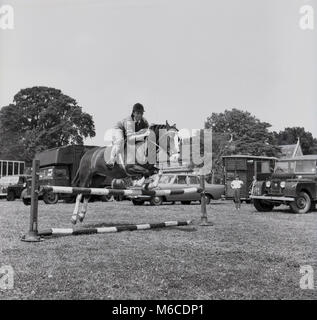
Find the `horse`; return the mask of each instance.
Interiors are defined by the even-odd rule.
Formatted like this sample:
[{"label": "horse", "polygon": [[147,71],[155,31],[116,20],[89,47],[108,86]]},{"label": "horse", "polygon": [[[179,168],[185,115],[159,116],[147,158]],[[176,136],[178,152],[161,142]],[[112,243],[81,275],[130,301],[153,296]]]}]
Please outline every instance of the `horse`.
[{"label": "horse", "polygon": [[[72,187],[79,187],[92,188],[105,187],[105,181],[106,177],[117,179],[121,179],[129,177],[134,178],[145,179],[145,188],[148,188],[150,182],[149,177],[160,170],[152,163],[146,162],[147,163],[138,162],[138,155],[136,158],[136,163],[127,163],[128,152],[126,147],[123,155],[125,160],[120,163],[116,162],[113,168],[109,168],[106,163],[106,159],[110,156],[112,146],[105,146],[91,149],[86,152],[81,159],[78,169],[72,183]],[[171,159],[171,157],[179,156],[179,139],[177,135],[178,131],[175,124],[170,126],[166,120],[166,124],[154,124],[149,127],[151,133],[140,146],[144,146],[147,142],[149,145],[148,151],[151,145],[154,151],[155,162],[158,163],[157,158],[162,159],[163,157]],[[79,214],[79,206],[84,194],[78,194],[76,198],[76,204],[71,219],[72,224],[76,224],[77,220],[83,223],[86,213],[90,195],[84,195],[82,207]],[[178,138],[178,143],[175,142],[175,138]],[[134,149],[138,152],[138,146]],[[120,153],[121,159],[122,161],[122,153]]]}]

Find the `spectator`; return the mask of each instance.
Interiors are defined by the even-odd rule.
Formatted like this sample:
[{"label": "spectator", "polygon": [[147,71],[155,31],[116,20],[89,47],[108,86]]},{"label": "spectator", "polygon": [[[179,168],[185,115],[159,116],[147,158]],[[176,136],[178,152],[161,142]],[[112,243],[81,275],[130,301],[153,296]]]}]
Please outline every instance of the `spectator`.
[{"label": "spectator", "polygon": [[231,187],[234,191],[234,200],[235,206],[237,210],[240,210],[241,206],[240,192],[241,186],[242,186],[244,182],[241,180],[240,180],[238,175],[236,175],[236,179],[231,182]]}]

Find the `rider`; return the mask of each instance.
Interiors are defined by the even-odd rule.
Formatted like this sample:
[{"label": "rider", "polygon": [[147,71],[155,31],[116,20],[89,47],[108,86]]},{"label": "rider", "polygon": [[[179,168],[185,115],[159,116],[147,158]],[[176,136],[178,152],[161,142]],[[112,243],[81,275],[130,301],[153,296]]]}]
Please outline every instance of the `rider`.
[{"label": "rider", "polygon": [[117,123],[114,128],[112,137],[113,145],[111,152],[110,158],[107,162],[107,166],[111,169],[114,165],[120,150],[123,146],[125,138],[127,139],[127,142],[132,142],[140,140],[149,135],[149,124],[147,120],[143,117],[144,109],[143,105],[139,103],[135,103],[133,107],[131,116],[128,117]]}]

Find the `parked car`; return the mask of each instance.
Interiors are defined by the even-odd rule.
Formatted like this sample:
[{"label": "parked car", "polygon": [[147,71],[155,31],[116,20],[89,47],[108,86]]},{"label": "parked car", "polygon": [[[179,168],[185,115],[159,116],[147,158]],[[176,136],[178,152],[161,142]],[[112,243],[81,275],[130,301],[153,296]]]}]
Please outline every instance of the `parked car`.
[{"label": "parked car", "polygon": [[274,207],[284,204],[289,205],[292,212],[295,213],[306,213],[315,210],[317,201],[317,155],[305,155],[291,158],[280,159],[276,162],[274,172],[271,176],[266,179],[258,179],[254,184],[251,197],[253,198],[255,208],[260,212],[267,212],[272,211]]},{"label": "parked car", "polygon": [[6,198],[7,194],[7,188],[12,180],[12,176],[5,176],[0,178],[0,198]]},{"label": "parked car", "polygon": [[28,175],[21,175],[19,176],[18,177],[18,181],[14,184],[9,185],[7,189],[7,198],[6,196],[7,201],[13,201],[16,199],[20,199],[21,197],[22,192],[26,187],[27,178],[28,179],[32,177]]},{"label": "parked car", "polygon": [[[167,173],[161,175],[158,182],[158,186],[153,190],[174,189],[185,188],[200,187],[200,177],[192,173]],[[184,193],[186,194],[181,194],[161,196],[148,196],[144,195],[140,196],[128,196],[132,201],[134,205],[142,205],[145,201],[149,201],[153,205],[160,205],[164,202],[174,202],[179,201],[183,204],[189,204],[193,201],[200,201],[201,197],[200,193]],[[211,200],[219,200],[224,193],[224,185],[208,184],[210,183],[205,182],[206,198],[206,203],[209,204]]]},{"label": "parked car", "polygon": [[23,190],[26,186],[26,182],[29,177],[28,175],[14,175],[10,176],[6,176],[1,178],[0,181],[0,197],[5,198],[9,201],[12,201],[16,199],[16,198],[20,198]]}]

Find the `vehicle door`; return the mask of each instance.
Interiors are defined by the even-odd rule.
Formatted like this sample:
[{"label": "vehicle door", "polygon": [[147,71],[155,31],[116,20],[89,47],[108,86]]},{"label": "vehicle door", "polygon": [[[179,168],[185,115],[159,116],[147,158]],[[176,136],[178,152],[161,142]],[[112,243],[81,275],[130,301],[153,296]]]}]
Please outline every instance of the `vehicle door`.
[{"label": "vehicle door", "polygon": [[[179,189],[188,188],[187,177],[187,175],[185,174],[180,174],[182,175],[177,175],[171,187],[172,191],[174,189]],[[180,194],[178,195],[171,195],[166,197],[167,199],[167,201],[180,201],[187,200],[188,196],[187,194]]]},{"label": "vehicle door", "polygon": [[70,186],[71,183],[70,178],[69,172],[69,168],[65,166],[60,166],[55,168],[54,167],[53,175],[54,185],[59,186]]},{"label": "vehicle door", "polygon": [[[175,174],[164,174],[159,178],[158,189],[165,190],[170,190],[175,189],[174,180],[175,182],[176,176]],[[170,196],[166,196],[166,200],[169,201]]]},{"label": "vehicle door", "polygon": [[22,190],[25,188],[26,182],[26,177],[22,176],[20,176],[19,179],[18,184],[17,182],[15,193],[17,197],[20,197],[21,195]]},{"label": "vehicle door", "polygon": [[[191,189],[192,187],[199,188],[200,186],[200,180],[198,176],[192,175],[188,175],[188,185]],[[201,194],[197,192],[198,193],[189,194],[190,196],[190,200],[188,197],[188,200],[197,201],[201,200]]]}]

